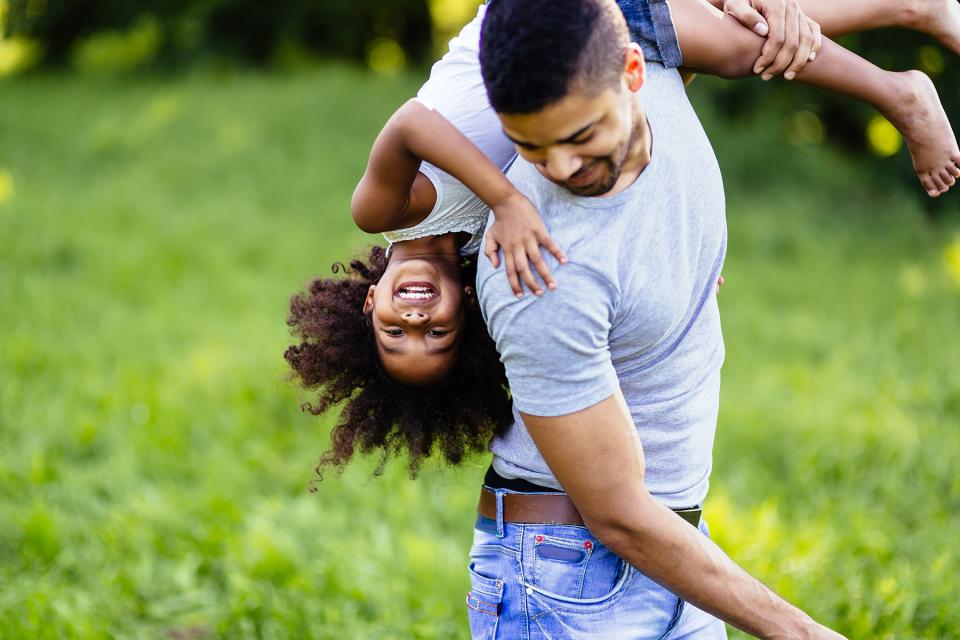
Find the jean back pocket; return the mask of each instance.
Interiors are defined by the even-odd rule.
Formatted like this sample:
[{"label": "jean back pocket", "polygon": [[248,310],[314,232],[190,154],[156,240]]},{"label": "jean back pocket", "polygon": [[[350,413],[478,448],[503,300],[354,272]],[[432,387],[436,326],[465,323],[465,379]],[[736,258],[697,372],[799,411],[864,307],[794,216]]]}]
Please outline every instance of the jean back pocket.
[{"label": "jean back pocket", "polygon": [[503,588],[502,580],[484,576],[476,571],[475,564],[471,562],[469,569],[471,588],[466,597],[471,635],[474,640],[493,640],[496,636],[498,624],[502,608]]}]

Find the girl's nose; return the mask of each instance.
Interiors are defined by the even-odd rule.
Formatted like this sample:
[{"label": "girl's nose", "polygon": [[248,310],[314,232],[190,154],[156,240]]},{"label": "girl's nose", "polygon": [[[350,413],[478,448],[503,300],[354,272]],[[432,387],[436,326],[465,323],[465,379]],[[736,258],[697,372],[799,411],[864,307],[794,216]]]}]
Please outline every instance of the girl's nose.
[{"label": "girl's nose", "polygon": [[430,319],[427,315],[419,311],[413,310],[405,311],[401,316],[406,323],[413,326],[419,326],[427,322]]}]

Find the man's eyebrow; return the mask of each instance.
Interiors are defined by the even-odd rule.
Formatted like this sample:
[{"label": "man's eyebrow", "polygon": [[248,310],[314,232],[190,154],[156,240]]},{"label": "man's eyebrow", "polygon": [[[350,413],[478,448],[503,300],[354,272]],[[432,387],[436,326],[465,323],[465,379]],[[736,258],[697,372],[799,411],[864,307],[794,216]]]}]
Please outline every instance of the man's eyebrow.
[{"label": "man's eyebrow", "polygon": [[[597,121],[593,121],[580,129],[571,135],[561,140],[557,140],[554,144],[568,144],[573,142],[591,128],[596,125]],[[536,148],[539,146],[528,142],[521,141],[514,138],[504,130],[504,134],[510,141],[519,146],[526,148]]]}]

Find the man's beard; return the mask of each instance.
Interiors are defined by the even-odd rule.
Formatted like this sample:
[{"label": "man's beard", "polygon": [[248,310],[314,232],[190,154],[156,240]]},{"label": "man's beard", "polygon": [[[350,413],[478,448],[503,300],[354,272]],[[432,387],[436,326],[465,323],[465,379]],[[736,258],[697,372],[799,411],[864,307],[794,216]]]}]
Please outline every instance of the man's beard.
[{"label": "man's beard", "polygon": [[619,179],[630,152],[635,146],[643,130],[642,120],[636,118],[629,139],[615,150],[611,155],[601,158],[594,159],[590,164],[580,169],[578,173],[592,170],[594,166],[598,165],[601,172],[600,177],[593,183],[579,187],[570,185],[565,182],[560,184],[575,196],[588,197],[602,196],[613,189]]}]

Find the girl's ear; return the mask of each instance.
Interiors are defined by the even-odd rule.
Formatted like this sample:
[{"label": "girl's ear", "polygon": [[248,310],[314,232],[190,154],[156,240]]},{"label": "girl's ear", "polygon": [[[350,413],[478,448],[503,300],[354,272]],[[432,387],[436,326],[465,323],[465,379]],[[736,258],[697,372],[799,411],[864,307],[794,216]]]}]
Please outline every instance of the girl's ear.
[{"label": "girl's ear", "polygon": [[475,307],[478,303],[475,291],[472,286],[466,285],[468,286],[464,286],[464,293],[466,298],[467,304],[471,307]]},{"label": "girl's ear", "polygon": [[369,315],[372,313],[374,305],[374,294],[376,289],[376,285],[371,285],[368,289],[367,295],[366,295],[363,307],[363,312],[365,315]]}]

